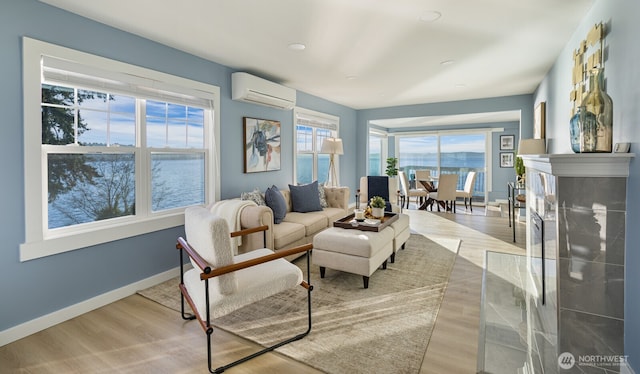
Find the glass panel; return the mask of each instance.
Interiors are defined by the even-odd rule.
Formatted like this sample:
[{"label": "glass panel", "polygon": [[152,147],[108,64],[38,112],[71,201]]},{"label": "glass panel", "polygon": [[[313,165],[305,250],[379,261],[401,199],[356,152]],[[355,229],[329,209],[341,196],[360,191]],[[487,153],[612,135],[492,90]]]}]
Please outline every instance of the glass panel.
[{"label": "glass panel", "polygon": [[135,114],[110,114],[109,135],[109,145],[132,147],[136,145],[136,127]]},{"label": "glass panel", "polygon": [[[323,184],[327,181],[329,169],[330,155],[328,154],[318,154],[318,170],[317,179],[319,183],[319,184]],[[340,157],[338,156],[334,156],[335,157]],[[335,158],[334,160],[335,163]]]},{"label": "glass panel", "polygon": [[157,148],[161,148],[165,147],[166,141],[166,132],[165,119],[153,118],[147,117],[146,125],[147,139],[147,147]]},{"label": "glass panel", "polygon": [[331,137],[331,132],[330,130],[322,129],[316,129],[316,152],[320,152],[322,148],[323,143],[325,138]]},{"label": "glass panel", "polygon": [[187,146],[191,148],[204,148],[204,109],[188,107],[188,113],[187,117],[188,121],[188,126],[187,131],[188,137],[187,142]]},{"label": "glass panel", "polygon": [[41,87],[42,101],[41,111],[42,121],[42,144],[60,145],[75,144],[75,116],[76,112],[73,107],[75,100],[75,90],[69,87],[55,86],[43,84]]},{"label": "glass panel", "polygon": [[437,136],[419,136],[415,137],[399,137],[399,151],[397,152],[399,160],[399,170],[403,171],[409,175],[411,170],[429,169],[432,176],[437,176],[438,172],[438,151]]},{"label": "glass panel", "polygon": [[[296,174],[297,178],[296,182],[299,184],[305,184],[313,182],[313,154],[304,154],[298,153],[296,156]],[[326,174],[325,177],[326,180]]]},{"label": "glass panel", "polygon": [[204,153],[192,154],[179,154],[155,153],[151,155],[152,165],[152,210],[157,211],[200,204],[205,203],[205,160]]},{"label": "glass panel", "polygon": [[382,138],[378,136],[369,136],[369,170],[368,175],[374,176],[378,176],[382,175],[382,159],[381,161],[382,153]]},{"label": "glass panel", "polygon": [[74,88],[69,87],[57,86],[44,84],[41,86],[42,102],[43,103],[70,106],[74,105],[75,96],[75,92]]},{"label": "glass panel", "polygon": [[167,128],[167,146],[173,148],[186,148],[186,122],[182,121],[177,121],[169,120]]},{"label": "glass panel", "polygon": [[91,109],[103,111],[107,111],[107,94],[101,92],[93,91],[78,89],[78,106],[82,109]]},{"label": "glass panel", "polygon": [[85,146],[106,146],[108,141],[107,112],[87,110],[78,110],[78,120],[82,123],[86,124],[86,128],[82,133],[78,131],[78,144]]},{"label": "glass panel", "polygon": [[474,201],[484,201],[485,191],[485,144],[486,138],[484,134],[469,134],[465,135],[444,135],[440,137],[441,162],[439,171],[443,174],[457,174],[458,178],[457,189],[463,190],[466,178],[469,171],[478,171],[474,188]]},{"label": "glass panel", "polygon": [[135,170],[134,153],[126,154],[48,154],[48,225],[49,229],[96,221],[135,214],[135,185],[134,174]]},{"label": "glass panel", "polygon": [[313,130],[311,127],[298,125],[296,128],[297,146],[297,152],[309,152],[313,151]]}]

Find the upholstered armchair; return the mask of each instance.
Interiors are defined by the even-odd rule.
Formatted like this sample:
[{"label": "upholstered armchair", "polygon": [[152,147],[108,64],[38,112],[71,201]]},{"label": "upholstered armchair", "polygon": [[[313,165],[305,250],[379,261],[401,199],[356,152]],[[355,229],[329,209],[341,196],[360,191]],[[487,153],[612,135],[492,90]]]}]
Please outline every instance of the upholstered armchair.
[{"label": "upholstered armchair", "polygon": [[[285,344],[301,339],[311,331],[311,295],[312,287],[309,280],[309,252],[313,246],[309,244],[276,253],[269,249],[264,248],[233,256],[232,237],[266,230],[266,226],[230,233],[227,220],[211,213],[208,209],[201,207],[190,207],[185,210],[185,227],[186,239],[179,237],[175,248],[180,249],[180,260],[181,276],[180,282],[182,318],[187,320],[197,319],[207,336],[207,346],[208,368],[211,373],[221,373],[231,367],[270,351]],[[307,291],[308,307],[308,325],[307,330],[295,336],[224,366],[212,370],[212,348],[211,336],[214,330],[210,320],[230,313],[242,307],[296,286],[301,286]],[[300,268],[282,257],[307,252],[307,281],[303,281],[303,274]],[[185,271],[183,253],[188,255],[193,268]],[[186,314],[185,309],[185,300],[190,307],[194,314]]]},{"label": "upholstered armchair", "polygon": [[396,178],[391,178],[387,176],[366,176],[360,178],[360,187],[356,193],[356,207],[359,207],[362,203],[365,207],[368,203],[370,198],[374,196],[380,196],[387,202],[385,210],[386,211],[397,213],[401,212],[400,199],[400,191],[398,188],[398,182]]}]

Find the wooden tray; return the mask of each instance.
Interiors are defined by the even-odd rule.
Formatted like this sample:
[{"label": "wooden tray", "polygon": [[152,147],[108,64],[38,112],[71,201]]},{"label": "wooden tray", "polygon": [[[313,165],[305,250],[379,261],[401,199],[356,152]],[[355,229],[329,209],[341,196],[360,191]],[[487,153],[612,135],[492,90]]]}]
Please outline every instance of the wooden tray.
[{"label": "wooden tray", "polygon": [[362,223],[355,220],[355,212],[349,215],[334,222],[332,226],[347,229],[355,229],[363,231],[372,231],[377,232],[381,231],[393,222],[398,219],[398,213],[385,212],[385,216],[382,218],[380,223],[376,224],[365,224],[363,221]]}]

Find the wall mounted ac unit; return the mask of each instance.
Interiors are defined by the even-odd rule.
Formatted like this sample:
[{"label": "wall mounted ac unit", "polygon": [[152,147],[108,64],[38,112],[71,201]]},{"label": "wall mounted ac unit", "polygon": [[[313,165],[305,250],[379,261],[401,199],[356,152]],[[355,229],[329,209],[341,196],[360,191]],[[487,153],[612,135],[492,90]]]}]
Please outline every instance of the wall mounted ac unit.
[{"label": "wall mounted ac unit", "polygon": [[295,106],[296,102],[296,90],[278,84],[243,72],[232,73],[232,99],[262,105],[289,110]]}]

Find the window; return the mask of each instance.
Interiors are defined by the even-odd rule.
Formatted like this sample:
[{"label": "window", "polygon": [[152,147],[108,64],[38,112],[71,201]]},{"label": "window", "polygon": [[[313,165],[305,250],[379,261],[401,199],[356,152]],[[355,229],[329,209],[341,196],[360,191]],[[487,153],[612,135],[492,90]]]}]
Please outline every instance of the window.
[{"label": "window", "polygon": [[24,37],[24,55],[25,181],[26,241],[21,246],[21,261],[36,258],[183,224],[183,210],[188,206],[208,203],[218,197],[217,177],[216,132],[217,113],[214,109],[219,105],[219,88],[30,39]]},{"label": "window", "polygon": [[[319,153],[321,149],[323,140],[329,137],[338,137],[339,118],[322,113],[312,111],[300,108],[296,108],[294,112],[295,124],[296,153],[295,166],[296,173],[295,178],[296,183],[301,184],[306,184],[318,180],[319,185],[325,183],[328,179],[330,155]],[[334,162],[338,171],[339,157],[335,157]]]},{"label": "window", "polygon": [[386,157],[387,153],[386,150],[387,140],[386,135],[370,130],[369,137],[369,142],[368,175],[375,176],[379,176],[384,175],[386,164]]},{"label": "window", "polygon": [[473,193],[483,201],[486,195],[485,174],[487,162],[486,141],[488,135],[484,132],[476,132],[470,133],[462,132],[450,133],[399,136],[397,149],[399,150],[399,169],[404,171],[409,175],[413,175],[416,169],[430,169],[431,175],[450,174],[458,174],[458,182],[457,189],[463,189],[467,173],[471,171],[477,171],[476,185]]}]

